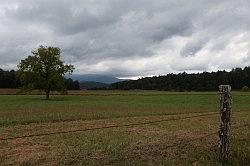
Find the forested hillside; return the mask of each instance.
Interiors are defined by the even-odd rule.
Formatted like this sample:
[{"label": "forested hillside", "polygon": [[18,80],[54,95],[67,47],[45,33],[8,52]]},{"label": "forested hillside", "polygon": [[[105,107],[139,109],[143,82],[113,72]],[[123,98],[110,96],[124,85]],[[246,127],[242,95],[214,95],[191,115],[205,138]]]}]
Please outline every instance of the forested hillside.
[{"label": "forested hillside", "polygon": [[233,69],[229,72],[223,71],[211,72],[207,72],[192,74],[183,73],[175,74],[168,74],[164,76],[158,76],[142,78],[137,80],[133,80],[114,83],[110,85],[110,89],[130,90],[131,89],[155,90],[180,91],[217,91],[219,84],[230,84],[233,89],[241,89],[245,86],[250,86],[250,67],[245,67],[244,69],[238,68]]}]

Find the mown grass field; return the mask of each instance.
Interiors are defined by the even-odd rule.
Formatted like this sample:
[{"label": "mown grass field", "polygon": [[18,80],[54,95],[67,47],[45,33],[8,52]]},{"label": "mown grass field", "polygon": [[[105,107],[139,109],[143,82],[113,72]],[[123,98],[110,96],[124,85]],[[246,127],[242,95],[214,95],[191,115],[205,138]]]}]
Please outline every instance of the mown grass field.
[{"label": "mown grass field", "polygon": [[[53,95],[49,101],[44,100],[44,96],[36,94],[40,92],[33,92],[29,95],[17,95],[17,90],[0,90],[0,139],[18,137],[28,135],[36,135],[68,131],[78,131],[73,132],[7,140],[0,140],[0,161],[1,165],[220,165],[217,161],[217,148],[218,134],[214,133],[219,129],[219,114],[210,114],[218,111],[219,100],[217,92],[173,92],[151,91],[69,91],[69,95]],[[250,133],[249,126],[237,128],[236,126],[250,124],[250,93],[237,92],[233,92],[233,112],[231,132],[231,152],[229,162],[225,165],[249,165],[250,161]],[[107,126],[121,126],[115,127],[91,130],[95,128],[101,128]],[[128,124],[136,124],[138,125],[125,126]],[[192,116],[198,116],[193,118],[186,118]],[[185,119],[173,120],[179,118]]]}]

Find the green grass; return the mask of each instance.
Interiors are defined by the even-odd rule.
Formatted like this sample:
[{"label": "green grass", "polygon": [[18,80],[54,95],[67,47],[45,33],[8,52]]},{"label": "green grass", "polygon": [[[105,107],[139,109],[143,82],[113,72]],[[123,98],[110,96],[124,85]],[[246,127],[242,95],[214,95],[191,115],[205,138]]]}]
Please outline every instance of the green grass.
[{"label": "green grass", "polygon": [[[219,114],[183,120],[161,122],[129,127],[123,127],[73,133],[65,134],[61,134],[4,141],[0,141],[0,162],[4,165],[220,165],[217,161],[217,147],[218,135],[214,134],[204,139],[188,142],[190,140],[218,130],[219,126]],[[218,94],[215,92],[178,92],[142,91],[74,91],[69,94],[78,94],[65,96],[57,95],[53,95],[50,101],[44,100],[42,95],[0,95],[0,128],[1,138],[61,131],[66,131],[99,127],[113,125],[120,125],[134,123],[139,123],[190,116],[205,113],[218,111]],[[233,92],[233,112],[231,132],[231,146],[230,161],[225,165],[249,165],[250,161],[250,149],[249,126],[238,129],[234,128],[234,125],[249,124],[250,120],[250,93]],[[174,144],[178,146],[168,147]]]},{"label": "green grass", "polygon": [[[203,92],[199,93],[195,92],[191,93],[161,92],[154,91],[144,92],[140,91],[136,93],[132,91],[126,91],[120,95],[115,95],[117,91],[112,92],[112,90],[108,96],[106,91],[102,92],[99,92],[99,95],[88,95],[91,94],[96,94],[96,91],[91,92],[91,91],[82,95],[52,96],[50,101],[43,100],[43,95],[0,95],[0,125],[3,126],[15,124],[24,124],[36,122],[54,122],[72,120],[86,120],[111,118],[128,117],[140,116],[159,115],[180,114],[200,112],[213,112],[218,111],[218,93],[205,93]],[[250,110],[250,95],[246,95],[246,93],[242,93],[236,92],[234,95],[234,111],[246,111]]]}]

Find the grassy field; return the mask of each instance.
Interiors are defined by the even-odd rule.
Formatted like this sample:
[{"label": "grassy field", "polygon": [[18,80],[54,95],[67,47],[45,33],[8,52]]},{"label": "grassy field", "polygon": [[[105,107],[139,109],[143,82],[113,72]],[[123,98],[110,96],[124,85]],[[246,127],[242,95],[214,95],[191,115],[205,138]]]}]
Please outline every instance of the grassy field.
[{"label": "grassy field", "polygon": [[[17,90],[0,90],[0,139],[30,135],[38,135],[42,134],[69,131],[86,130],[82,131],[7,140],[0,140],[0,163],[3,165],[218,165],[217,160],[217,147],[218,135],[214,132],[218,131],[219,123],[219,114],[210,114],[218,111],[218,94],[215,92],[174,92],[152,91],[69,91],[69,95],[64,96],[56,94],[52,96],[50,101],[44,100],[44,96],[38,95],[41,92],[33,92],[29,95],[20,95]],[[238,128],[236,126],[250,123],[250,93],[237,92],[233,92],[233,112],[231,134],[231,148],[230,161],[225,165],[249,165],[250,161],[250,133],[249,126]],[[106,126],[117,126],[109,128],[90,130],[96,128],[101,128]],[[125,126],[128,124],[138,124],[131,126]],[[197,116],[193,118],[186,118],[184,117]],[[172,120],[181,118],[180,120]]]}]

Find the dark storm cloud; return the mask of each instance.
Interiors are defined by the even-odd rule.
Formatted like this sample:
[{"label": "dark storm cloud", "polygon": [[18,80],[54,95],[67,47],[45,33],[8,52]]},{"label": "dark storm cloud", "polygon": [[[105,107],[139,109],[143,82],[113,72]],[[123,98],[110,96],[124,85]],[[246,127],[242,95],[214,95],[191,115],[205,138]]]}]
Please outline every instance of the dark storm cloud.
[{"label": "dark storm cloud", "polygon": [[[191,0],[138,0],[134,1],[124,0],[76,0],[72,1],[64,0],[15,0],[11,1],[3,0],[0,3],[0,47],[0,67],[7,68],[13,68],[23,58],[28,55],[30,51],[42,44],[47,45],[59,46],[62,50],[63,59],[67,62],[72,63],[76,66],[77,72],[84,73],[92,73],[109,74],[119,76],[138,76],[160,74],[165,74],[169,72],[188,71],[211,70],[241,66],[244,58],[244,65],[249,65],[249,45],[250,11],[249,7],[250,3],[248,0],[223,0],[219,1],[215,0],[208,1],[204,0],[199,1]],[[219,61],[224,58],[228,60]]]}]

